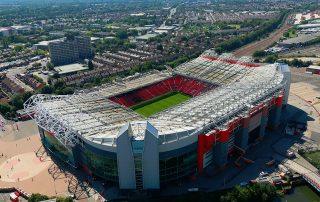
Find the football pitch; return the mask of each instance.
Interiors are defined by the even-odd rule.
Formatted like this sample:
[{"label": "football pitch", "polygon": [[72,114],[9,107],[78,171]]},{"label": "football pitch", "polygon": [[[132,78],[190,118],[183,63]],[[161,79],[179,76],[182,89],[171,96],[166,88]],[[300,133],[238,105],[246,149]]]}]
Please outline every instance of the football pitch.
[{"label": "football pitch", "polygon": [[189,99],[191,96],[178,92],[171,92],[166,94],[147,101],[131,107],[131,109],[140,114],[146,117],[148,117],[154,114],[159,112],[176,105]]}]

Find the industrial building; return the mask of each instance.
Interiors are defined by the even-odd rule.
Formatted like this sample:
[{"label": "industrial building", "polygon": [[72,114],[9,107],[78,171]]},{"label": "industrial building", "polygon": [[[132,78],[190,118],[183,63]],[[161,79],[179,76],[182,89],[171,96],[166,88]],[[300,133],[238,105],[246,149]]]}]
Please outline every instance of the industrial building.
[{"label": "industrial building", "polygon": [[[132,76],[104,85],[93,90],[83,91],[73,95],[34,95],[25,104],[25,109],[38,124],[41,138],[44,145],[52,154],[74,167],[82,170],[88,174],[106,181],[116,183],[120,189],[129,189],[148,190],[159,189],[165,184],[192,175],[203,172],[207,166],[212,164],[218,167],[226,165],[230,158],[230,154],[240,149],[244,150],[257,139],[264,139],[266,128],[275,128],[279,126],[282,109],[287,103],[290,84],[290,72],[288,66],[283,64],[274,64],[264,65],[253,63],[249,57],[236,58],[230,54],[217,55],[214,51],[208,50],[197,58],[181,65],[173,70],[155,71]],[[132,109],[132,106],[154,99],[173,90],[191,96],[188,100],[147,117],[141,115]]]},{"label": "industrial building", "polygon": [[57,66],[58,65],[63,65],[70,64],[76,62],[80,60],[87,59],[92,57],[93,53],[91,49],[90,37],[80,36],[75,36],[74,39],[69,39],[67,38],[63,40],[59,40],[50,42],[49,45],[50,58],[53,65]]},{"label": "industrial building", "polygon": [[320,38],[320,33],[313,33],[309,34],[300,34],[296,37],[287,39],[282,41],[283,42],[279,42],[279,46],[282,47],[289,48],[296,47],[300,47],[305,45],[309,42],[318,38],[319,36]]}]

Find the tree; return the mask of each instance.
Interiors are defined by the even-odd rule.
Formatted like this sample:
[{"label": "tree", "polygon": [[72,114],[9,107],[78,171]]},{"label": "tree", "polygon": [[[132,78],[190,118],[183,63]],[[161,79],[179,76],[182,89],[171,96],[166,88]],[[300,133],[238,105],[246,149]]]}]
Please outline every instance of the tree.
[{"label": "tree", "polygon": [[55,92],[60,95],[74,94],[72,93],[74,93],[74,89],[71,87],[65,87],[61,89],[59,89]]},{"label": "tree", "polygon": [[94,68],[93,64],[91,60],[88,61],[88,66],[89,70],[93,70]]},{"label": "tree", "polygon": [[57,81],[54,85],[54,89],[59,89],[60,88],[61,89],[65,87],[65,83],[62,81]]},{"label": "tree", "polygon": [[77,32],[73,31],[69,31],[65,33],[65,36],[67,40],[74,40],[76,35],[77,36],[80,34]]},{"label": "tree", "polygon": [[228,192],[220,197],[220,201],[225,202],[249,201],[274,201],[274,200],[278,195],[275,187],[269,184],[256,184],[245,187],[236,186],[234,189]]},{"label": "tree", "polygon": [[44,83],[43,79],[40,77],[36,75],[32,75],[32,77],[36,80],[41,83]]},{"label": "tree", "polygon": [[264,62],[267,63],[273,63],[277,61],[278,57],[277,55],[271,55],[267,56]]},{"label": "tree", "polygon": [[288,32],[286,32],[282,35],[286,38],[288,38],[290,35],[290,33]]},{"label": "tree", "polygon": [[27,101],[33,94],[32,92],[26,92],[22,94],[22,97],[23,103]]},{"label": "tree", "polygon": [[55,72],[52,76],[52,78],[56,79],[60,77],[59,73]]},{"label": "tree", "polygon": [[49,61],[46,65],[47,69],[49,70],[53,70],[54,69],[54,65],[50,62]]},{"label": "tree", "polygon": [[283,20],[286,16],[287,12],[283,12],[279,18],[278,19],[270,20],[264,23],[255,31],[248,34],[242,35],[223,42],[219,44],[215,47],[216,52],[219,53],[231,51],[236,49],[244,45],[248,44],[265,36],[269,33],[276,29],[282,22]]},{"label": "tree", "polygon": [[136,44],[132,43],[131,44],[129,40],[126,40],[123,44],[123,45],[125,49],[130,48],[136,48]]},{"label": "tree", "polygon": [[73,201],[72,197],[57,197],[56,200],[56,202],[73,202]]},{"label": "tree", "polygon": [[95,78],[94,80],[94,84],[97,85],[101,84],[101,79],[99,78]]},{"label": "tree", "polygon": [[32,67],[36,68],[41,67],[41,63],[37,62],[36,62],[32,64]]},{"label": "tree", "polygon": [[47,85],[43,87],[40,91],[41,94],[51,94],[55,91],[54,90],[53,86],[49,85]]},{"label": "tree", "polygon": [[303,61],[299,59],[296,58],[291,61],[287,60],[283,60],[283,62],[288,64],[289,66],[298,67],[298,68],[301,67],[307,67],[313,64],[312,61]]},{"label": "tree", "polygon": [[3,103],[5,104],[0,104],[0,112],[2,115],[6,115],[6,114],[11,112],[12,108],[9,104],[7,104]]},{"label": "tree", "polygon": [[253,57],[262,57],[266,56],[266,52],[264,51],[256,51],[253,53]]},{"label": "tree", "polygon": [[23,105],[24,101],[23,103],[23,98],[21,94],[18,94],[14,96],[13,97],[11,101],[12,106],[14,106],[15,110],[18,110],[23,108]]},{"label": "tree", "polygon": [[39,49],[36,50],[32,53],[35,55],[42,55],[44,56],[48,53],[46,51]]},{"label": "tree", "polygon": [[48,196],[37,193],[33,194],[29,197],[28,202],[39,202],[44,200],[48,200],[49,198]]},{"label": "tree", "polygon": [[10,43],[8,39],[7,38],[3,38],[2,40],[2,44],[5,49],[8,48]]},{"label": "tree", "polygon": [[163,46],[160,44],[157,45],[157,50],[163,51]]},{"label": "tree", "polygon": [[23,50],[24,48],[24,46],[20,45],[16,45],[14,48],[15,53],[16,52],[19,52]]},{"label": "tree", "polygon": [[127,39],[128,37],[128,33],[126,32],[127,31],[121,30],[117,32],[116,35],[118,38],[124,40],[122,39]]}]

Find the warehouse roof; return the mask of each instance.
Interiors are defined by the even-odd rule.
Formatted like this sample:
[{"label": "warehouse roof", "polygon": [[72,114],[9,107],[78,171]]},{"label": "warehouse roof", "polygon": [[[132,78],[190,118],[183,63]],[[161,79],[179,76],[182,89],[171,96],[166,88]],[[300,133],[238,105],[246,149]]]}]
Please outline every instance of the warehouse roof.
[{"label": "warehouse roof", "polygon": [[298,44],[302,44],[315,39],[319,37],[320,37],[320,33],[313,33],[311,34],[300,34],[299,36],[285,40],[280,43],[281,44],[289,45]]},{"label": "warehouse roof", "polygon": [[59,72],[57,73],[61,75],[65,74],[72,73],[80,71],[87,70],[88,68],[89,67],[79,63],[73,63],[75,64],[71,64],[60,66],[58,66],[53,69],[57,72]]}]

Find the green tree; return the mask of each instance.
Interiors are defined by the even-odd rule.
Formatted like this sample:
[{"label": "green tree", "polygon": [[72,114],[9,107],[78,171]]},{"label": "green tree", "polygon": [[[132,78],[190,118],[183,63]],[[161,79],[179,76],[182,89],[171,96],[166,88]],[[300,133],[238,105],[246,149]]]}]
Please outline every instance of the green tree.
[{"label": "green tree", "polygon": [[59,89],[55,92],[60,95],[74,94],[72,93],[74,93],[74,89],[71,87],[65,87],[61,89]]},{"label": "green tree", "polygon": [[89,70],[93,70],[94,68],[93,64],[91,60],[88,61],[88,66]]},{"label": "green tree", "polygon": [[53,86],[49,85],[47,85],[43,87],[40,91],[41,94],[51,94],[55,91],[54,90]]},{"label": "green tree", "polygon": [[237,186],[233,189],[220,197],[220,201],[225,202],[236,202],[257,201],[263,201],[261,202],[273,201],[278,195],[275,187],[269,184],[255,184],[249,186],[243,187]]},{"label": "green tree", "polygon": [[94,84],[97,85],[101,84],[101,78],[95,78],[94,80]]},{"label": "green tree", "polygon": [[60,88],[61,89],[65,87],[65,83],[62,81],[57,81],[54,85],[54,89],[59,89]]},{"label": "green tree", "polygon": [[7,38],[3,38],[1,42],[2,42],[2,44],[5,49],[8,48],[10,43],[8,39]]},{"label": "green tree", "polygon": [[73,202],[73,201],[72,197],[57,197],[56,200],[56,202]]},{"label": "green tree", "polygon": [[23,50],[24,48],[24,46],[20,45],[16,45],[14,48],[15,53],[16,52],[19,52]]},{"label": "green tree", "polygon": [[280,25],[287,15],[287,12],[283,12],[279,18],[277,19],[270,20],[264,23],[255,31],[248,34],[242,35],[223,42],[219,44],[215,47],[216,52],[219,53],[225,52],[232,51],[240,47],[250,43],[259,39],[266,36],[269,33],[276,29]]},{"label": "green tree", "polygon": [[77,37],[79,34],[79,32],[73,31],[69,31],[65,33],[65,36],[67,40],[74,40],[76,35]]},{"label": "green tree", "polygon": [[9,104],[3,103],[4,104],[0,104],[0,112],[2,115],[6,115],[6,114],[11,112],[12,108]]},{"label": "green tree", "polygon": [[32,53],[35,55],[43,55],[43,56],[47,54],[47,52],[43,50],[39,49],[36,50]]},{"label": "green tree", "polygon": [[23,99],[23,98],[21,94],[18,94],[14,96],[13,97],[10,103],[12,104],[13,107],[14,105],[15,110],[18,110],[23,108],[23,102],[24,104]]},{"label": "green tree", "polygon": [[288,32],[286,32],[282,35],[287,38],[290,36],[290,33]]},{"label": "green tree", "polygon": [[54,69],[54,65],[50,62],[49,61],[46,65],[47,69],[49,70],[53,70]]},{"label": "green tree", "polygon": [[163,51],[163,46],[160,44],[157,45],[157,50]]},{"label": "green tree", "polygon": [[268,55],[264,61],[266,63],[273,63],[277,61],[278,57],[277,55],[269,55],[269,57]]},{"label": "green tree", "polygon": [[282,61],[290,66],[297,67],[299,68],[300,67],[307,67],[313,64],[313,62],[311,61],[303,61],[299,59],[296,58],[291,61],[287,60],[284,60]]},{"label": "green tree", "polygon": [[33,94],[32,92],[26,92],[22,94],[22,97],[23,103],[27,101]]},{"label": "green tree", "polygon": [[41,67],[41,63],[37,62],[36,62],[32,64],[32,67],[36,68]]},{"label": "green tree", "polygon": [[124,30],[119,30],[116,34],[116,35],[118,38],[124,40],[122,39],[127,39],[128,37],[128,33]]},{"label": "green tree", "polygon": [[256,51],[253,53],[253,57],[262,57],[266,56],[266,52],[264,51]]},{"label": "green tree", "polygon": [[48,200],[49,198],[48,196],[37,193],[33,194],[29,197],[28,202],[39,202],[44,200]]}]

